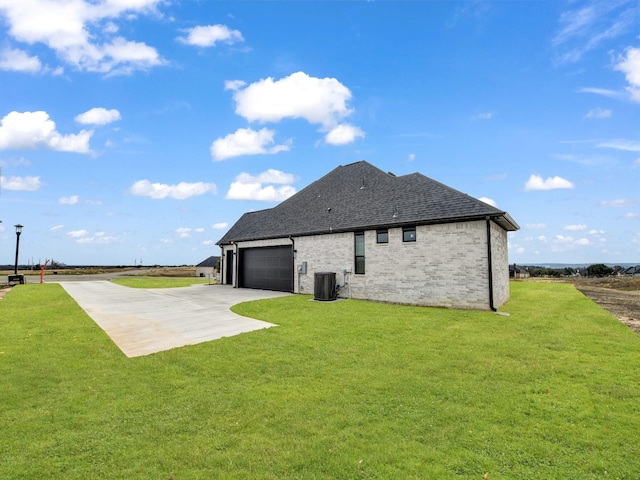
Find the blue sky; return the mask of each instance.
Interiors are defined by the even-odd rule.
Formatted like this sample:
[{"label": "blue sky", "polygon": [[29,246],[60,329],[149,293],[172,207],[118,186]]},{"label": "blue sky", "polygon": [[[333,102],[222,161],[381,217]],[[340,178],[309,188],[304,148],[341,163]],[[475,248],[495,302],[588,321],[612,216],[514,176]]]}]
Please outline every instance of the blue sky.
[{"label": "blue sky", "polygon": [[637,0],[569,1],[342,1],[0,0],[0,263],[13,263],[16,223],[24,224],[20,245],[20,263],[52,259],[69,264],[194,264],[220,252],[214,244],[244,212],[271,207],[340,165],[362,160],[398,175],[418,172],[506,210],[522,228],[509,236],[510,263],[640,263],[640,4]]}]

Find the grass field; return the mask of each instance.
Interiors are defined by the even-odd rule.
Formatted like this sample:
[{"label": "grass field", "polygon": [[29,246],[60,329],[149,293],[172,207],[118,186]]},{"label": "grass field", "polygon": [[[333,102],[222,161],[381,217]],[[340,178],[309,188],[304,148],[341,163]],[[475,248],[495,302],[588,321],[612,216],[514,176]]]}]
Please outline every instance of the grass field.
[{"label": "grass field", "polygon": [[[58,274],[67,276],[71,275],[75,276],[79,276],[108,273],[120,273],[127,276],[164,277],[195,277],[196,267],[191,267],[187,266],[177,267],[157,266],[159,267],[84,267],[66,268],[60,269],[47,267],[44,273],[46,277],[51,277],[55,278]],[[22,269],[17,272],[26,276],[24,277],[40,277],[40,269],[36,269],[28,270]],[[7,283],[7,276],[13,274],[13,269],[11,270],[0,270],[0,285]]]},{"label": "grass field", "polygon": [[481,312],[397,306],[350,300],[332,303],[311,302],[308,296],[292,296],[235,306],[235,312],[276,323],[279,327],[128,360],[57,284],[16,286],[0,303],[0,478],[15,479],[273,479],[448,478],[493,479],[634,479],[640,471],[640,337],[567,284],[513,283],[512,300],[502,308],[510,317]]}]

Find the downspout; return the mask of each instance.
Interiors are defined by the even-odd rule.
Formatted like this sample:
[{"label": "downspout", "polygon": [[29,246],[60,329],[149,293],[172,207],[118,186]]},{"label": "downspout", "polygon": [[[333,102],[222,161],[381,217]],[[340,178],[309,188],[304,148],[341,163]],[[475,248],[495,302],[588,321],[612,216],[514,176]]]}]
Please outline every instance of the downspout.
[{"label": "downspout", "polygon": [[233,265],[234,270],[233,287],[235,288],[239,288],[239,280],[238,276],[239,266],[238,247],[237,243],[234,243],[234,253],[233,257],[234,267]]},{"label": "downspout", "polygon": [[[290,241],[291,239],[292,249],[292,254],[293,270],[292,274],[293,278],[292,279],[294,284],[293,287],[293,292],[291,293],[295,293],[295,277],[297,269],[296,267],[295,258],[296,256],[295,241],[293,237],[289,236]],[[298,272],[298,295],[300,292],[300,276],[301,276],[300,272]]]},{"label": "downspout", "polygon": [[496,312],[497,310],[494,305],[493,279],[492,264],[492,255],[491,232],[491,219],[488,215],[486,218],[487,244],[488,272],[488,278],[489,300],[489,307],[491,311]]},{"label": "downspout", "polygon": [[220,251],[221,253],[219,266],[220,264],[220,270],[219,272],[220,276],[220,280],[219,284],[224,286],[224,271],[225,273],[224,266],[225,268],[224,257],[225,255],[224,248],[221,244],[220,247]]}]

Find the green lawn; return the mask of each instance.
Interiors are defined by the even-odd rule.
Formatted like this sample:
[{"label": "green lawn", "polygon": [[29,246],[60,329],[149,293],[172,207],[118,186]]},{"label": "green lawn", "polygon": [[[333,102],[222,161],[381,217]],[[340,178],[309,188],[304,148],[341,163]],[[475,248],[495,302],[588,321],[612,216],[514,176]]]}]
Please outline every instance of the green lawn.
[{"label": "green lawn", "polygon": [[567,284],[513,283],[511,301],[502,308],[510,317],[481,312],[396,306],[349,300],[333,303],[314,303],[305,295],[241,304],[236,312],[276,323],[279,327],[128,360],[57,284],[16,286],[0,304],[0,479],[17,479],[257,479],[446,478],[492,479],[634,479],[640,473],[640,337]]}]

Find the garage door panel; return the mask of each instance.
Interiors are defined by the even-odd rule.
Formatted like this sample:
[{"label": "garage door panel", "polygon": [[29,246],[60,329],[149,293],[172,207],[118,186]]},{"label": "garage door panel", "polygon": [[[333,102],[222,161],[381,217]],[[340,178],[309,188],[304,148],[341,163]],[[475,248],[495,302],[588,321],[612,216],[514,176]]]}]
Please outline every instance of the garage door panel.
[{"label": "garage door panel", "polygon": [[282,246],[280,247],[269,247],[244,249],[240,250],[241,261],[240,268],[240,286],[246,288],[251,288],[291,292],[293,291],[293,251],[291,246]]}]

